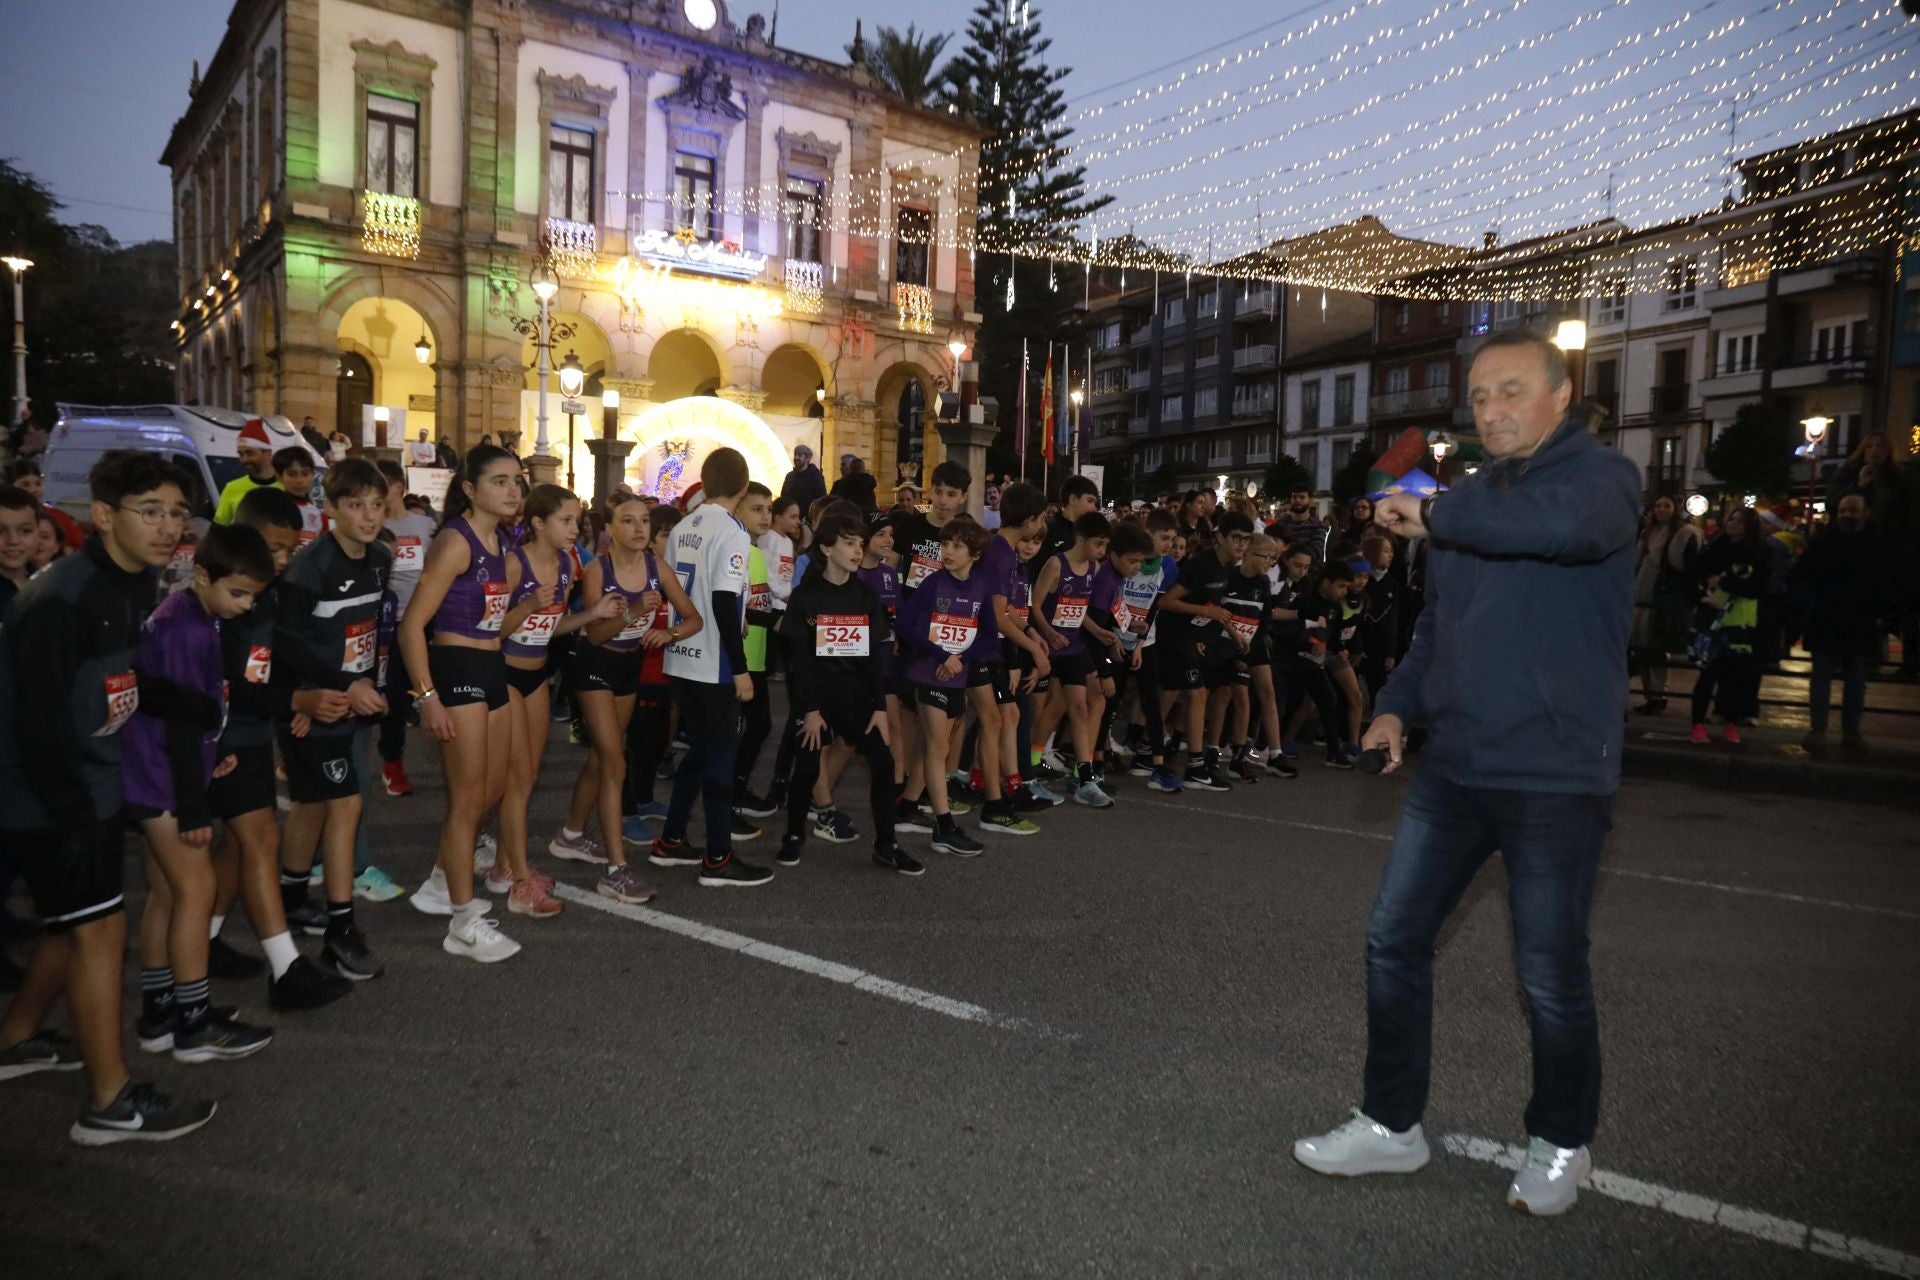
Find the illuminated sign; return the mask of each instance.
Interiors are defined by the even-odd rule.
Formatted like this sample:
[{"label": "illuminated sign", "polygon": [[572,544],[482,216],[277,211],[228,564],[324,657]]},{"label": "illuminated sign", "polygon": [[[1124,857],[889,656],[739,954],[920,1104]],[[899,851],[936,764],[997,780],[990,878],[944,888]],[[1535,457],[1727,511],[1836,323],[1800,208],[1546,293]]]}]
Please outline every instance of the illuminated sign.
[{"label": "illuminated sign", "polygon": [[652,229],[638,232],[633,241],[632,255],[645,261],[696,273],[749,281],[760,275],[767,263],[767,255],[744,250],[732,243],[700,240],[686,229],[673,233]]}]

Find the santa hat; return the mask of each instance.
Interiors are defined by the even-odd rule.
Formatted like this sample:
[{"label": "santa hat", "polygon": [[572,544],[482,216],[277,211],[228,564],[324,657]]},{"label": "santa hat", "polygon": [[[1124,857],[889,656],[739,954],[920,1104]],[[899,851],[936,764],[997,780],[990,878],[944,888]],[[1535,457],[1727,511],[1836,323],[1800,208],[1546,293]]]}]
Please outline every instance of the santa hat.
[{"label": "santa hat", "polygon": [[271,451],[273,447],[263,420],[259,418],[249,418],[238,435],[238,444]]},{"label": "santa hat", "polygon": [[1776,504],[1774,507],[1761,509],[1759,513],[1760,519],[1764,524],[1776,531],[1784,530],[1790,527],[1788,517],[1791,509],[1782,504]]},{"label": "santa hat", "polygon": [[684,514],[690,514],[704,499],[703,486],[700,482],[696,482],[681,495],[678,505]]}]

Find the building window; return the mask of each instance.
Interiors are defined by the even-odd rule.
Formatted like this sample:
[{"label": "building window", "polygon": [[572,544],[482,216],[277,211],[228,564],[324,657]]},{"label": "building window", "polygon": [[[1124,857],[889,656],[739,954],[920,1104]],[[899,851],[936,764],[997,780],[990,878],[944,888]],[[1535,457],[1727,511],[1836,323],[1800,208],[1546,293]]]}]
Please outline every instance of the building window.
[{"label": "building window", "polygon": [[1316,379],[1301,383],[1301,415],[1300,428],[1306,430],[1317,430],[1321,425],[1321,382]]},{"label": "building window", "polygon": [[932,215],[928,210],[903,206],[897,210],[896,228],[895,278],[897,282],[925,287],[929,286],[930,244],[932,236]]},{"label": "building window", "polygon": [[1627,293],[1624,280],[1615,278],[1606,282],[1598,302],[1596,314],[1596,322],[1601,324],[1616,323],[1626,319]]},{"label": "building window", "polygon": [[1493,321],[1496,325],[1505,326],[1519,323],[1523,317],[1523,303],[1518,300],[1499,300],[1494,307]]},{"label": "building window", "polygon": [[824,201],[824,183],[818,179],[790,176],[785,183],[785,209],[788,232],[786,255],[790,260],[813,263],[822,263],[822,228]]},{"label": "building window", "polygon": [[1812,355],[1818,361],[1834,361],[1846,359],[1851,353],[1850,326],[1844,322],[1817,327],[1813,332],[1813,346]]},{"label": "building window", "polygon": [[1202,294],[1198,302],[1197,315],[1201,319],[1217,317],[1219,306],[1219,293],[1216,289]]},{"label": "building window", "polygon": [[366,127],[367,189],[385,194],[418,198],[418,140],[419,106],[415,101],[370,92],[367,96]]},{"label": "building window", "polygon": [[1116,349],[1123,345],[1122,323],[1118,320],[1114,320],[1107,323],[1100,331],[1096,341],[1097,348],[1104,351]]},{"label": "building window", "polygon": [[1184,397],[1180,393],[1162,397],[1160,418],[1162,423],[1184,421]]},{"label": "building window", "polygon": [[594,135],[593,131],[553,124],[550,128],[548,167],[548,216],[585,224],[594,223]]},{"label": "building window", "polygon": [[1209,419],[1217,416],[1217,388],[1209,386],[1198,389],[1194,395],[1194,412],[1197,419]]},{"label": "building window", "polygon": [[1174,453],[1174,462],[1179,463],[1191,463],[1194,459],[1194,446],[1191,440],[1175,444]]},{"label": "building window", "polygon": [[1332,468],[1337,473],[1346,466],[1352,455],[1353,447],[1353,442],[1346,440],[1334,441],[1332,452]]},{"label": "building window", "polygon": [[695,240],[713,240],[718,223],[714,216],[715,160],[712,156],[680,150],[675,156],[673,207],[675,232],[690,232]]},{"label": "building window", "polygon": [[1452,308],[1452,303],[1449,299],[1436,303],[1434,310],[1434,320],[1436,325],[1445,326],[1451,324]]},{"label": "building window", "polygon": [[1177,297],[1163,301],[1161,312],[1164,323],[1169,326],[1183,323],[1185,316],[1185,299]]},{"label": "building window", "polygon": [[1233,450],[1231,437],[1221,436],[1212,439],[1210,443],[1210,452],[1209,459],[1210,465],[1230,465],[1233,460]]},{"label": "building window", "polygon": [[1757,334],[1749,333],[1738,335],[1728,335],[1724,337],[1722,362],[1720,372],[1726,374],[1749,372],[1756,367]]},{"label": "building window", "polygon": [[1474,336],[1483,335],[1490,331],[1491,323],[1491,304],[1487,302],[1477,302],[1470,305],[1468,329],[1469,334]]},{"label": "building window", "polygon": [[1672,311],[1692,308],[1697,303],[1698,261],[1696,257],[1689,255],[1672,260],[1667,267],[1664,310]]},{"label": "building window", "polygon": [[1446,360],[1435,360],[1427,363],[1425,386],[1429,388],[1447,388],[1451,386],[1452,363]]},{"label": "building window", "polygon": [[1351,425],[1353,421],[1355,386],[1355,376],[1350,373],[1336,376],[1334,396],[1334,426],[1341,427]]},{"label": "building window", "polygon": [[1385,393],[1402,393],[1409,390],[1410,372],[1406,366],[1396,366],[1385,371],[1384,388]]},{"label": "building window", "polygon": [[1403,301],[1396,306],[1394,326],[1397,333],[1405,333],[1411,328],[1412,308],[1411,302]]},{"label": "building window", "polygon": [[1143,450],[1141,460],[1142,469],[1149,472],[1157,470],[1162,464],[1163,456],[1163,450],[1161,446],[1149,446]]},{"label": "building window", "polygon": [[1316,489],[1320,488],[1318,467],[1319,455],[1319,447],[1317,442],[1309,442],[1299,446],[1299,461],[1309,478],[1309,482]]}]

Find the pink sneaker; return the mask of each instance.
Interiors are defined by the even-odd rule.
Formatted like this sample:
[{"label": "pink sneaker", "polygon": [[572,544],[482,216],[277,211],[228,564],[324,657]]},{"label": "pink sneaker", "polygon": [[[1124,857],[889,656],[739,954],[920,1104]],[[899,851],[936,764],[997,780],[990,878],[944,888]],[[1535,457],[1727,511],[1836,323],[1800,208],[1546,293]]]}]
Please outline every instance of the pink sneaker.
[{"label": "pink sneaker", "polygon": [[1689,735],[1689,740],[1693,743],[1699,745],[1707,745],[1710,741],[1707,729],[1704,724],[1694,724]]},{"label": "pink sneaker", "polygon": [[1724,725],[1723,736],[1725,742],[1729,745],[1739,745],[1743,742],[1738,726],[1734,723],[1730,722]]},{"label": "pink sneaker", "polygon": [[508,895],[508,908],[511,913],[525,915],[540,919],[552,918],[563,910],[563,904],[552,896],[539,877],[531,877],[527,881],[514,884]]},{"label": "pink sneaker", "polygon": [[485,886],[488,891],[496,895],[507,895],[513,887],[514,881],[512,876],[503,865],[497,865],[485,875]]}]

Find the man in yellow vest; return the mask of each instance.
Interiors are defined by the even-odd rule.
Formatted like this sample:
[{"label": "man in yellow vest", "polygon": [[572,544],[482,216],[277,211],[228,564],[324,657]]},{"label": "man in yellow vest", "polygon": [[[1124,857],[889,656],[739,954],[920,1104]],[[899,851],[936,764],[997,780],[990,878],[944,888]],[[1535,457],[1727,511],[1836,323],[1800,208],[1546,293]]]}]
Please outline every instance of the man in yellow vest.
[{"label": "man in yellow vest", "polygon": [[221,492],[214,516],[215,524],[232,524],[241,500],[256,488],[278,487],[277,474],[272,464],[273,447],[262,419],[252,418],[244,424],[237,441],[237,451],[244,473],[226,484]]}]

